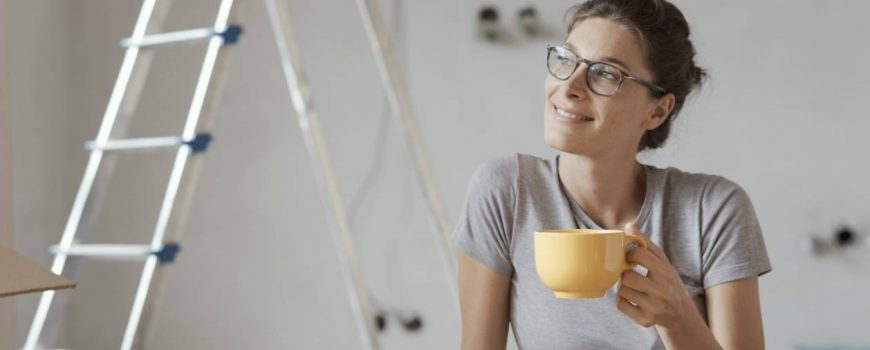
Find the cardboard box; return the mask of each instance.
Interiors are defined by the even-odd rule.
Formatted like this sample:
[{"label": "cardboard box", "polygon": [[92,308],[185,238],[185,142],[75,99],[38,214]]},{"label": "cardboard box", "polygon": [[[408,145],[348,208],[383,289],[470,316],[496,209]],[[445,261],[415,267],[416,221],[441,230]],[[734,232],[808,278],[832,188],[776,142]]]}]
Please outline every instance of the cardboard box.
[{"label": "cardboard box", "polygon": [[3,297],[26,293],[69,288],[75,288],[75,283],[61,276],[55,274],[38,264],[29,260],[10,248],[0,246],[0,297]]}]

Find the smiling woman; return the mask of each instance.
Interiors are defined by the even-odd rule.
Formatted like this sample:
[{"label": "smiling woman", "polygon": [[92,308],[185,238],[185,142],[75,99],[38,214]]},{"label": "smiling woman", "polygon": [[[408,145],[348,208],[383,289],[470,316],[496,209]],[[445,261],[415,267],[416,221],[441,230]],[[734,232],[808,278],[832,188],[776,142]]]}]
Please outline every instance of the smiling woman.
[{"label": "smiling woman", "polygon": [[[740,186],[720,176],[684,172],[675,168],[658,168],[637,162],[637,152],[663,147],[672,124],[690,93],[698,88],[706,74],[696,65],[687,22],[676,6],[662,0],[591,0],[571,9],[565,42],[547,47],[548,75],[545,82],[544,143],[560,152],[550,160],[520,153],[483,163],[471,177],[465,203],[453,234],[453,242],[459,249],[459,274],[463,349],[504,349],[508,325],[512,325],[518,345],[525,349],[759,349],[764,347],[757,282],[757,277],[771,270],[761,230],[750,199]],[[535,264],[533,232],[563,229],[622,229],[646,242],[647,249],[634,248],[626,254],[626,261],[643,267],[623,272],[621,281],[597,299],[559,299],[541,283]]]}]

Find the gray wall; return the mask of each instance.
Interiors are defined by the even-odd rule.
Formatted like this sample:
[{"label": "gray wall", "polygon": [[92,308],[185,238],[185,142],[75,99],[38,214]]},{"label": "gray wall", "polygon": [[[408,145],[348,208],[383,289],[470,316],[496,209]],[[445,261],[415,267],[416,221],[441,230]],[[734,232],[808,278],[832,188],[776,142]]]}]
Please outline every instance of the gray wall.
[{"label": "gray wall", "polygon": [[[862,180],[870,176],[866,131],[870,126],[863,108],[870,75],[861,63],[870,59],[869,26],[864,19],[870,3],[858,1],[677,2],[693,26],[700,63],[709,68],[713,79],[682,114],[667,148],[643,158],[654,164],[725,175],[747,188],[762,222],[775,271],[760,280],[768,348],[786,349],[796,345],[869,345],[870,304],[861,297],[870,286],[867,244],[835,256],[816,258],[805,252],[806,239],[845,223],[870,233],[870,190]],[[149,349],[320,348],[350,349],[358,347],[327,224],[296,120],[292,113],[262,2],[249,0],[243,13],[246,32],[228,64],[227,82],[214,125],[215,142],[206,156],[183,239],[183,253],[169,269],[144,343]],[[386,349],[445,349],[458,345],[458,312],[452,302],[427,223],[425,207],[394,125],[385,122],[387,108],[353,1],[289,1],[293,23],[344,199],[353,203],[349,210],[363,272],[373,295],[393,307],[424,314],[424,332],[408,335],[392,324],[381,340]],[[12,1],[11,63],[16,239],[22,253],[48,264],[45,247],[58,240],[86,159],[80,143],[94,136],[122,57],[116,40],[129,34],[138,5],[102,0],[76,2]],[[473,35],[475,14],[482,1],[383,1],[386,20],[394,31],[418,123],[451,219],[457,217],[470,173],[484,159],[515,152],[552,156],[542,141],[541,110],[544,45],[561,40],[559,35],[527,39],[514,29],[513,15],[525,1],[498,2],[513,40],[499,46],[481,41]],[[69,348],[114,348],[118,343],[139,267],[133,263],[85,262],[74,264],[79,288],[62,296],[68,303],[60,325],[46,336]],[[98,209],[89,242],[147,242],[170,157],[136,155],[119,158],[104,206]],[[157,53],[130,136],[158,136],[178,132],[202,47],[182,46]],[[210,1],[181,1],[165,25],[169,30],[208,25],[214,10]],[[538,6],[553,33],[561,33],[561,14],[572,1],[554,1]],[[18,336],[21,343],[35,306],[35,297],[18,298]]]}]

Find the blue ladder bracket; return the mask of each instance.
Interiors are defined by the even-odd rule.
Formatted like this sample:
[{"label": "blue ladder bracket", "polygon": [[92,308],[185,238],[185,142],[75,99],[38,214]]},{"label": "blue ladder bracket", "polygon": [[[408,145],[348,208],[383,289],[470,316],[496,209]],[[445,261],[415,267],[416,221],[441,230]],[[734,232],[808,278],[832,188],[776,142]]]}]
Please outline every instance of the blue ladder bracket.
[{"label": "blue ladder bracket", "polygon": [[177,254],[180,250],[180,246],[176,243],[170,243],[164,245],[160,251],[153,253],[158,258],[159,264],[170,263],[174,261]]},{"label": "blue ladder bracket", "polygon": [[192,153],[197,153],[205,151],[212,139],[211,134],[207,133],[202,133],[196,135],[194,139],[183,143],[191,147]]},{"label": "blue ladder bracket", "polygon": [[238,41],[239,37],[243,31],[242,27],[238,25],[229,25],[226,30],[222,32],[216,34],[223,38],[225,44],[229,45],[234,44]]}]

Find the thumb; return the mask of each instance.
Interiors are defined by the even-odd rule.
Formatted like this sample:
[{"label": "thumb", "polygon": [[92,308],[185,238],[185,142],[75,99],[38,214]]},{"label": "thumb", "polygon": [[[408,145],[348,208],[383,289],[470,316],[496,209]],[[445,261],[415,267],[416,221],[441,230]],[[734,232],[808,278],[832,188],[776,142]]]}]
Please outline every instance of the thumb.
[{"label": "thumb", "polygon": [[647,247],[654,246],[650,240],[646,236],[640,232],[635,223],[628,223],[624,225],[624,230],[626,235],[630,235],[635,236],[643,240]]},{"label": "thumb", "polygon": [[648,238],[645,234],[641,233],[637,227],[634,223],[629,223],[624,225],[624,230],[627,235],[633,235],[639,237],[646,243],[647,249],[660,258],[665,261],[669,261],[666,255],[662,249]]}]

